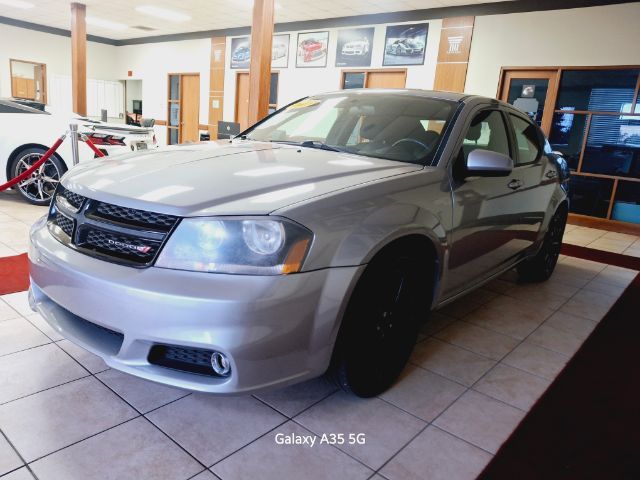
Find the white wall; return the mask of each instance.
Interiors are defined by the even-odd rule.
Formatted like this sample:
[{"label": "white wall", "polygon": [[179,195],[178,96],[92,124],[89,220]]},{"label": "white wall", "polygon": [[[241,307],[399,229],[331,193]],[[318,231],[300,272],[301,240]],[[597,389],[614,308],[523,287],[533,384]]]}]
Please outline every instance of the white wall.
[{"label": "white wall", "polygon": [[[11,83],[9,65],[9,58],[38,62],[46,64],[48,81],[51,75],[71,75],[71,38],[0,24],[0,97],[11,97]],[[117,51],[118,47],[91,42],[87,42],[87,78],[106,80],[114,79]]]},{"label": "white wall", "polygon": [[[330,91],[339,90],[341,83],[341,72],[344,67],[336,67],[336,49],[339,29],[332,28],[326,29],[321,28],[312,30],[329,30],[327,68],[296,68],[297,36],[298,32],[278,32],[277,35],[290,34],[288,68],[276,69],[279,73],[278,105],[282,106],[304,96]],[[376,25],[372,49],[372,65],[364,68],[407,68],[407,88],[431,89],[433,87],[442,20],[431,20],[429,25],[424,64],[418,66],[382,67],[386,29],[386,25]],[[242,70],[230,69],[231,43],[231,37],[227,38],[226,57],[224,109],[224,120],[233,122],[235,118],[235,101],[236,79],[237,72]],[[351,28],[367,27],[371,25],[359,25]]]},{"label": "white wall", "polygon": [[640,29],[637,24],[640,19],[640,3],[634,3],[587,8],[476,17],[465,92],[495,97],[502,66],[563,66],[640,65]]},{"label": "white wall", "polygon": [[[200,123],[204,124],[208,123],[208,106],[211,39],[200,39],[180,41],[122,46],[118,48],[117,62],[116,67],[112,72],[112,77],[120,79],[137,79],[142,80],[142,96],[144,117],[167,120],[167,85],[169,73],[200,73]],[[163,145],[166,141],[166,127],[155,127],[158,142]],[[132,77],[127,77],[128,70],[132,70]]]}]

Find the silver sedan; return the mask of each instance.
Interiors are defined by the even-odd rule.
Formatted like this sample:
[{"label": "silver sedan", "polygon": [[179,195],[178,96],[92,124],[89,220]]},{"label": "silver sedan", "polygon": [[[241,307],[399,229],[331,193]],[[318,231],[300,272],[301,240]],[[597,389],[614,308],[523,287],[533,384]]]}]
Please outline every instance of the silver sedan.
[{"label": "silver sedan", "polygon": [[557,261],[568,210],[566,161],[552,152],[541,130],[523,113],[494,99],[445,93],[402,90],[350,90],[304,98],[280,110],[231,141],[184,145],[97,161],[75,167],[64,176],[47,214],[31,230],[31,306],[68,339],[103,358],[109,366],[151,380],[188,389],[222,394],[243,393],[288,385],[328,373],[346,390],[363,397],[377,395],[392,384],[405,365],[427,314],[516,266],[523,281],[543,281],[550,277]]}]

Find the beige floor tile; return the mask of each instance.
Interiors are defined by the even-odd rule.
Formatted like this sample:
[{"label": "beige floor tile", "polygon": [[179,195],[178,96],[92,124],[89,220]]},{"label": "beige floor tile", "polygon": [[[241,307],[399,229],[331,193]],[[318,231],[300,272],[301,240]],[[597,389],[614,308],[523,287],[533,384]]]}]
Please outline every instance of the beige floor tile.
[{"label": "beige floor tile", "polygon": [[484,285],[485,289],[501,294],[507,294],[511,290],[516,287],[517,284],[511,281],[506,280],[501,277],[491,281]]},{"label": "beige floor tile", "polygon": [[434,373],[415,366],[407,366],[400,378],[390,389],[383,393],[380,397],[402,409],[428,422],[432,421],[465,391],[465,387]]},{"label": "beige floor tile", "polygon": [[556,310],[562,306],[565,302],[579,290],[579,287],[559,283],[551,284],[543,282],[541,283],[532,283],[519,285],[510,291],[508,295],[516,299],[520,302],[524,302],[523,306],[527,304],[532,307],[529,311]]},{"label": "beige floor tile", "polygon": [[535,332],[529,336],[527,340],[532,343],[569,357],[572,357],[582,344],[584,340],[571,333],[562,331],[548,325],[542,324]]},{"label": "beige floor tile", "polygon": [[613,305],[616,301],[617,297],[586,290],[582,290],[569,300],[566,304],[561,307],[560,312],[576,315],[594,321],[600,321]]},{"label": "beige floor tile", "polygon": [[57,345],[65,351],[91,373],[95,374],[109,369],[105,362],[98,356],[90,352],[68,340],[64,340],[57,342]]},{"label": "beige floor tile", "polygon": [[145,413],[185,396],[191,393],[191,392],[171,387],[139,378],[113,369],[110,369],[97,374],[96,377],[103,382],[120,396],[127,402],[139,411]]},{"label": "beige floor tile", "polygon": [[550,385],[551,381],[506,365],[499,364],[482,378],[474,387],[475,390],[502,401],[527,412]]},{"label": "beige floor tile", "polygon": [[3,300],[15,310],[19,313],[24,316],[28,316],[34,313],[31,309],[28,302],[28,292],[25,291],[1,296],[0,298]]},{"label": "beige floor tile", "polygon": [[[0,258],[7,257],[11,257],[17,255],[19,252],[15,249],[3,243],[0,243]],[[0,228],[2,228],[2,224],[0,224]]]},{"label": "beige floor tile", "polygon": [[147,417],[155,424],[206,466],[210,466],[284,422],[286,418],[251,396],[233,397],[219,397],[195,393],[151,412]]},{"label": "beige floor tile", "polygon": [[2,434],[0,434],[0,476],[23,465],[22,462],[17,454],[11,446],[6,440]]},{"label": "beige floor tile", "polygon": [[54,344],[48,344],[9,355],[0,358],[0,403],[2,403],[74,380],[87,375],[86,371]]},{"label": "beige floor tile", "polygon": [[219,478],[208,470],[205,470],[191,479],[192,480],[218,480]]},{"label": "beige floor tile", "polygon": [[325,378],[321,377],[309,381],[255,395],[258,398],[288,417],[293,417],[337,390],[337,387]]},{"label": "beige floor tile", "polygon": [[638,274],[638,271],[620,267],[611,265],[608,265],[603,271],[599,273],[596,279],[604,283],[608,283],[619,286],[628,286]]},{"label": "beige floor tile", "polygon": [[138,418],[57,452],[33,463],[32,467],[39,480],[68,480],[75,479],[90,480],[143,479],[166,480],[186,480],[202,470],[202,466],[194,460],[146,420],[142,418]]},{"label": "beige floor tile", "polygon": [[471,385],[493,366],[496,362],[487,358],[453,345],[432,338],[418,344],[415,348],[411,360],[413,363],[467,386]]},{"label": "beige floor tile", "polygon": [[584,340],[589,336],[598,323],[584,318],[559,311],[546,320],[545,324],[562,331],[572,333]]},{"label": "beige floor tile", "polygon": [[0,323],[0,356],[5,355],[23,350],[46,344],[52,341],[24,318],[14,318],[16,319],[7,320]]},{"label": "beige floor tile", "polygon": [[36,480],[25,466],[8,474],[2,477],[2,480]]},{"label": "beige floor tile", "polygon": [[353,445],[345,444],[336,446],[347,453],[374,469],[378,469],[416,435],[424,427],[426,423],[377,398],[365,399],[357,398],[343,392],[339,392],[317,404],[297,417],[295,421],[320,436],[325,433],[343,433],[347,435],[351,433],[363,433],[366,437],[366,443],[362,445]]},{"label": "beige floor tile", "polygon": [[477,446],[494,454],[516,427],[524,416],[524,412],[480,393],[470,390],[457,400],[451,407],[435,420],[434,424],[444,430]]},{"label": "beige floor tile", "polygon": [[610,240],[624,241],[628,241],[632,243],[638,240],[638,237],[635,235],[628,234],[616,232],[607,232],[600,238]]},{"label": "beige floor tile", "polygon": [[[213,472],[225,480],[239,480],[250,479],[271,480],[294,479],[317,480],[350,479],[368,479],[373,471],[337,449],[327,444],[320,444],[321,438],[296,423],[290,421],[211,468]],[[316,439],[313,447],[306,445],[286,445],[277,443],[284,437],[292,436],[310,436]]]},{"label": "beige floor tile", "polygon": [[617,253],[621,253],[628,248],[629,248],[632,242],[624,240],[611,240],[609,239],[601,238],[591,243],[587,244],[588,248],[610,252]]},{"label": "beige floor tile", "polygon": [[605,282],[603,282],[597,278],[595,278],[582,288],[587,291],[593,291],[599,293],[616,297],[619,297],[623,293],[627,286],[617,285]]},{"label": "beige floor tile", "polygon": [[640,246],[635,246],[635,244],[628,248],[622,253],[625,255],[635,257],[640,257]]},{"label": "beige floor tile", "polygon": [[563,273],[580,277],[588,277],[593,278],[600,272],[606,268],[606,264],[576,257],[568,257],[557,265],[554,271],[554,275],[557,273]]},{"label": "beige floor tile", "polygon": [[[501,297],[476,310],[463,318],[463,321],[512,337],[522,340],[534,330],[548,317],[554,312],[551,309],[515,298],[507,297]],[[561,298],[562,302],[567,301]]]},{"label": "beige floor tile", "polygon": [[392,480],[474,480],[493,457],[489,453],[476,447],[437,428],[431,426],[426,429],[384,467],[381,471],[385,478]]},{"label": "beige floor tile", "polygon": [[25,317],[30,323],[44,334],[53,341],[59,341],[65,338],[58,332],[38,313],[32,313],[34,314]]},{"label": "beige floor tile", "polygon": [[135,417],[138,413],[93,377],[88,377],[59,386],[0,406],[0,426],[25,460],[29,462]]},{"label": "beige floor tile", "polygon": [[0,322],[6,320],[20,317],[20,314],[5,302],[4,302],[0,296]]},{"label": "beige floor tile", "polygon": [[423,338],[430,336],[436,333],[452,323],[456,320],[454,317],[451,317],[437,311],[435,311],[430,314],[429,318],[422,327],[420,333]]},{"label": "beige floor tile", "polygon": [[542,377],[552,380],[557,376],[567,363],[568,357],[559,353],[548,350],[526,340],[512,351],[502,362],[503,363]]},{"label": "beige floor tile", "polygon": [[511,351],[519,342],[514,338],[461,321],[458,321],[436,334],[436,338],[472,351],[476,353],[495,360],[498,360]]}]

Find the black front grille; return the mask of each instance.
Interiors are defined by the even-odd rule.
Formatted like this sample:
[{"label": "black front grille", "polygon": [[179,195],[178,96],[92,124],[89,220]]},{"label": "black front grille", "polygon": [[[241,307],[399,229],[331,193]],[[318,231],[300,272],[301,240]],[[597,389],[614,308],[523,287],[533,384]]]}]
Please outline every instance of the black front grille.
[{"label": "black front grille", "polygon": [[[57,201],[52,203],[49,219],[50,224],[59,226],[60,230],[52,229],[51,233],[63,243],[85,254],[128,265],[144,267],[152,264],[173,227],[179,222],[178,217],[108,204],[85,197],[65,189],[60,184],[56,196],[63,196],[78,212],[69,212],[70,207],[63,202]],[[61,229],[67,238],[60,234]]]},{"label": "black front grille", "polygon": [[93,215],[98,218],[104,218],[119,221],[128,224],[138,226],[153,226],[168,230],[172,228],[177,221],[177,217],[173,216],[118,206],[101,202],[99,202],[93,211]]},{"label": "black front grille", "polygon": [[70,219],[59,213],[56,213],[56,222],[58,226],[62,229],[67,236],[72,237],[73,235],[74,221]]},{"label": "black front grille", "polygon": [[148,358],[149,362],[153,364],[177,370],[204,375],[217,376],[211,366],[211,356],[214,352],[203,349],[164,345],[154,345],[151,349]]},{"label": "black front grille", "polygon": [[84,199],[85,198],[80,195],[65,189],[59,193],[66,198],[69,203],[77,209],[81,207],[84,200]]}]

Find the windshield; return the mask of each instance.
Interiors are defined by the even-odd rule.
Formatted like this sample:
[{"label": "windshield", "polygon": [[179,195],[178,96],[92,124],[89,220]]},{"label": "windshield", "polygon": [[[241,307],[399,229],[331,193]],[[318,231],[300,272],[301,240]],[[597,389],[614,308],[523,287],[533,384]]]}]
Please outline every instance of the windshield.
[{"label": "windshield", "polygon": [[455,102],[409,95],[386,93],[366,93],[325,95],[303,99],[275,114],[246,132],[242,138],[259,141],[279,142],[300,145],[304,147],[322,148],[367,156],[414,163],[427,163],[431,161],[440,143],[442,134],[455,107]]}]

